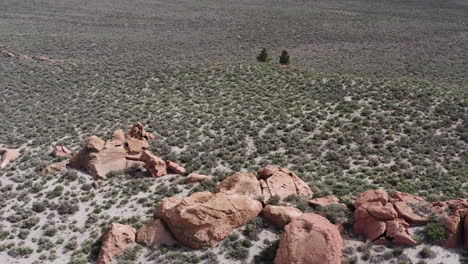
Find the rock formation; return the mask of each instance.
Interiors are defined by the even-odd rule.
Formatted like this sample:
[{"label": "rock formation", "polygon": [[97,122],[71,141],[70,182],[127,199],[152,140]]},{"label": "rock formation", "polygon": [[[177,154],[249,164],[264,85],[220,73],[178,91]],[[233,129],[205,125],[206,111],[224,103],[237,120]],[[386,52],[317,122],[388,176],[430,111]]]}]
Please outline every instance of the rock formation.
[{"label": "rock formation", "polygon": [[47,165],[40,173],[39,175],[43,176],[50,175],[54,175],[66,169],[66,164],[64,163],[54,163]]},{"label": "rock formation", "polygon": [[110,264],[113,258],[119,255],[125,251],[125,249],[135,243],[136,231],[135,229],[129,226],[124,225],[116,223],[112,223],[108,228],[104,236],[101,249],[96,264]]},{"label": "rock formation", "polygon": [[255,173],[237,173],[233,175],[226,178],[221,182],[217,184],[215,188],[215,192],[220,192],[224,193],[228,195],[233,195],[240,194],[248,196],[253,199],[261,196],[262,192],[260,187],[260,183],[256,177]]},{"label": "rock formation", "polygon": [[54,157],[63,157],[71,155],[72,153],[67,147],[63,146],[55,146],[52,151],[53,158]]},{"label": "rock formation", "polygon": [[203,180],[212,180],[212,177],[207,175],[192,173],[190,173],[186,178],[185,183],[189,184],[190,183],[194,183],[199,182]]},{"label": "rock formation", "polygon": [[167,198],[155,209],[155,217],[163,220],[167,225],[176,239],[187,246],[194,248],[199,248],[205,246],[212,246],[223,239],[228,235],[236,228],[241,226],[257,216],[262,211],[262,203],[243,195],[227,195],[223,193],[197,192],[188,197],[182,199],[174,197]]},{"label": "rock formation", "polygon": [[185,168],[178,164],[169,160],[167,160],[166,163],[167,170],[172,173],[177,174],[184,174],[186,170],[185,169]]},{"label": "rock formation", "polygon": [[[84,148],[75,155],[70,160],[69,166],[77,169],[81,169],[92,175],[96,179],[105,179],[107,174],[112,171],[124,170],[133,166],[145,166],[152,177],[160,177],[167,174],[166,164],[163,160],[152,153],[148,149],[149,145],[148,140],[154,139],[154,135],[145,131],[141,123],[135,123],[128,133],[125,133],[121,130],[117,130],[112,133],[112,139],[109,141],[105,141],[96,136],[92,136],[86,139]],[[185,171],[181,165],[168,161],[172,170],[181,171]]]},{"label": "rock formation", "polygon": [[279,247],[274,262],[276,264],[340,264],[343,245],[343,240],[338,229],[325,218],[319,215],[311,213],[307,213],[295,219],[285,226],[283,233],[281,234]]},{"label": "rock formation", "polygon": [[267,205],[262,211],[262,216],[267,220],[275,225],[280,228],[282,228],[293,220],[299,217],[303,214],[299,209],[292,207],[287,206]]},{"label": "rock formation", "polygon": [[1,160],[0,161],[0,169],[2,169],[6,167],[10,162],[16,159],[20,156],[20,150],[18,149],[12,149],[4,148],[0,147]]},{"label": "rock formation", "polygon": [[159,219],[155,219],[139,229],[136,235],[136,242],[143,244],[148,246],[155,247],[162,245],[171,246],[177,243],[170,232],[166,228],[165,224]]}]

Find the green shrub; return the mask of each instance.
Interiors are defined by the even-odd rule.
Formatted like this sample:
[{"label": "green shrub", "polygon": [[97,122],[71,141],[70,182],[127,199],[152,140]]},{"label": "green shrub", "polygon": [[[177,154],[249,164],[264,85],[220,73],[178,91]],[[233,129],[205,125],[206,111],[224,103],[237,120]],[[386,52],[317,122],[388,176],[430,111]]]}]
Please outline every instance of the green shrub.
[{"label": "green shrub", "polygon": [[283,65],[288,65],[290,62],[290,58],[287,51],[285,50],[283,50],[281,55],[279,59],[279,63]]},{"label": "green shrub", "polygon": [[445,229],[442,223],[440,222],[430,222],[425,226],[423,234],[424,234],[424,239],[427,243],[434,244],[440,244],[444,239],[445,241]]}]

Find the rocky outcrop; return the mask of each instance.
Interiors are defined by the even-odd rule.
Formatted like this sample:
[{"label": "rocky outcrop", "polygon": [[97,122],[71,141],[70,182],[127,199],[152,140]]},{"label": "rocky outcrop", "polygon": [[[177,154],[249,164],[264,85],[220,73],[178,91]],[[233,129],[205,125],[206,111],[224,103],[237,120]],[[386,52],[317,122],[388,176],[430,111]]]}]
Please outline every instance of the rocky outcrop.
[{"label": "rocky outcrop", "polygon": [[166,163],[167,170],[171,173],[178,174],[184,174],[185,172],[186,171],[184,167],[176,163],[169,160],[167,160]]},{"label": "rocky outcrop", "polygon": [[120,255],[122,253],[130,246],[135,243],[136,231],[135,229],[129,226],[124,225],[116,223],[112,223],[108,228],[103,238],[101,249],[96,264],[110,264],[113,258]]},{"label": "rocky outcrop", "polygon": [[262,191],[260,187],[260,183],[256,177],[255,173],[238,173],[224,179],[223,181],[217,184],[215,188],[215,192],[220,192],[224,193],[228,195],[235,195],[239,194],[248,196],[253,199],[254,199],[262,195]]},{"label": "rocky outcrop", "polygon": [[292,207],[287,206],[267,205],[262,211],[262,216],[267,220],[272,223],[276,226],[282,228],[293,220],[299,217],[303,214],[299,209]]},{"label": "rocky outcrop", "polygon": [[264,168],[257,173],[261,179],[260,180],[260,185],[262,189],[262,194],[266,203],[272,196],[277,195],[281,200],[291,195],[305,196],[307,197],[312,195],[313,193],[306,183],[291,171],[285,168],[279,169],[275,171],[273,166],[268,169]]},{"label": "rocky outcrop", "polygon": [[109,141],[105,141],[96,136],[92,136],[86,139],[83,149],[70,159],[69,166],[73,168],[84,170],[96,179],[105,179],[107,174],[112,171],[124,170],[133,166],[140,166],[144,165],[149,173],[154,177],[160,177],[167,174],[166,163],[147,149],[149,145],[148,140],[154,139],[154,135],[145,131],[141,123],[135,123],[128,133],[124,134],[123,130],[115,130],[112,134],[112,139]]},{"label": "rocky outcrop", "polygon": [[54,175],[66,169],[66,164],[64,163],[54,163],[47,165],[40,173],[39,175],[42,176],[50,175]]},{"label": "rocky outcrop", "polygon": [[[416,245],[416,241],[411,237],[408,231],[409,224],[407,223],[397,209],[395,205],[401,203],[406,205],[406,203],[401,200],[401,197],[410,197],[410,195],[399,193],[389,200],[388,194],[382,190],[368,190],[358,195],[358,196],[354,203],[356,209],[354,213],[354,232],[357,234],[364,235],[367,239],[381,243],[390,243],[411,246]],[[407,201],[420,201],[414,197],[411,199],[407,198]]]},{"label": "rocky outcrop", "polygon": [[6,167],[10,162],[15,160],[16,159],[20,156],[20,150],[18,149],[12,149],[4,148],[0,147],[1,160],[0,161],[0,169],[2,169]]},{"label": "rocky outcrop", "polygon": [[175,238],[180,242],[192,248],[197,248],[214,245],[223,239],[228,235],[236,228],[241,226],[257,216],[262,211],[262,203],[243,195],[227,195],[223,193],[197,192],[188,197],[181,199],[175,197],[167,198],[160,204],[157,207],[155,211],[155,217],[163,220],[168,226]]},{"label": "rocky outcrop", "polygon": [[315,198],[311,200],[309,200],[309,204],[310,204],[313,206],[320,206],[324,207],[329,205],[332,204],[336,204],[340,203],[340,201],[336,196],[332,195],[323,197],[317,198]]},{"label": "rocky outcrop", "polygon": [[442,241],[441,245],[448,248],[454,248],[460,246],[468,247],[468,236],[466,227],[467,223],[466,223],[468,216],[468,201],[461,199],[452,200],[435,202],[431,203],[431,211],[439,217],[442,221],[444,228],[445,226],[446,239]]},{"label": "rocky outcrop", "polygon": [[283,233],[281,234],[279,246],[274,262],[276,264],[340,264],[343,245],[343,240],[338,229],[325,218],[319,215],[310,213],[307,213],[295,219],[285,226]]},{"label": "rocky outcrop", "polygon": [[194,173],[190,173],[186,178],[185,183],[189,184],[190,183],[194,183],[199,182],[203,180],[212,180],[212,176],[205,175],[201,174]]},{"label": "rocky outcrop", "polygon": [[55,146],[52,151],[52,156],[57,158],[58,157],[65,157],[71,155],[72,153],[67,147],[63,146]]},{"label": "rocky outcrop", "polygon": [[149,151],[144,151],[139,159],[145,163],[146,169],[150,174],[151,176],[156,178],[162,176],[167,175],[167,170],[166,163],[160,158],[155,155]]},{"label": "rocky outcrop", "polygon": [[155,219],[139,229],[136,235],[136,242],[152,247],[157,247],[161,245],[171,246],[177,243],[170,232],[167,229],[163,221],[159,220],[160,219]]}]

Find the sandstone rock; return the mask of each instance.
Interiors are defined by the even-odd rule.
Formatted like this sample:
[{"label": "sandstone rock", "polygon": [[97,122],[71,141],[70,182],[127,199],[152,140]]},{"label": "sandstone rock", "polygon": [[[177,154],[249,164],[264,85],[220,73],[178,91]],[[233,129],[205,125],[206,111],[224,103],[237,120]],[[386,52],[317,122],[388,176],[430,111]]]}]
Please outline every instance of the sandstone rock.
[{"label": "sandstone rock", "polygon": [[123,253],[123,251],[134,243],[135,243],[136,230],[132,227],[116,223],[112,223],[108,228],[104,236],[101,249],[98,257],[97,264],[110,264],[112,259],[113,258]]},{"label": "sandstone rock", "polygon": [[237,173],[226,178],[221,182],[217,184],[215,188],[215,192],[220,192],[224,193],[228,195],[234,195],[239,194],[246,195],[253,199],[254,199],[262,195],[262,191],[260,187],[260,183],[257,179],[255,173]]},{"label": "sandstone rock", "polygon": [[6,167],[10,162],[16,159],[20,156],[20,150],[18,149],[14,149],[2,148],[0,147],[1,160],[0,161],[0,169],[2,169]]},{"label": "sandstone rock", "polygon": [[[296,175],[288,169],[283,168],[275,172],[264,180],[260,180],[260,183],[265,203],[272,196],[278,195],[282,199],[283,199],[290,195],[310,196],[313,194],[311,190],[305,182],[303,181]],[[266,173],[262,175],[267,175]]]},{"label": "sandstone rock", "polygon": [[63,157],[71,155],[72,153],[67,147],[63,146],[56,146],[53,148],[52,155],[55,157]]},{"label": "sandstone rock", "polygon": [[166,163],[167,170],[171,172],[171,173],[178,174],[184,174],[186,170],[185,169],[185,168],[178,164],[169,160],[167,160]]},{"label": "sandstone rock", "polygon": [[341,253],[343,246],[343,240],[337,228],[325,218],[316,214],[308,213],[295,219],[285,227],[280,239],[280,243],[276,255],[274,262],[276,264],[341,264]]},{"label": "sandstone rock", "polygon": [[456,215],[453,215],[445,217],[443,224],[446,230],[446,239],[441,243],[443,247],[450,248],[455,248],[460,244],[462,243],[463,239],[463,230],[462,232],[463,224],[462,219],[460,216]]},{"label": "sandstone rock", "polygon": [[406,203],[425,203],[425,200],[422,198],[410,194],[404,193],[397,191],[395,191],[392,196],[392,198],[398,201],[402,201]]},{"label": "sandstone rock", "polygon": [[283,206],[271,205],[267,205],[262,211],[262,216],[270,222],[277,226],[278,227],[282,228],[293,220],[299,217],[304,213],[298,209],[293,207]]},{"label": "sandstone rock", "polygon": [[463,238],[464,236],[464,247],[467,248],[468,248],[468,213],[467,213],[464,218],[464,228],[463,226],[464,233]]},{"label": "sandstone rock", "polygon": [[173,197],[165,199],[155,210],[155,217],[163,220],[167,225],[176,239],[187,246],[194,248],[199,248],[205,246],[212,246],[223,239],[228,235],[236,228],[241,226],[257,216],[262,211],[262,204],[243,195],[227,195],[223,193],[197,192],[188,197],[181,199]]},{"label": "sandstone rock", "polygon": [[108,142],[107,143],[97,137],[94,136],[86,140],[86,146],[70,159],[69,166],[76,169],[80,169],[85,171],[91,175],[96,179],[105,179],[107,174],[112,171],[119,171],[127,168],[127,161],[126,159],[127,153],[123,146],[119,145],[113,145]]},{"label": "sandstone rock", "polygon": [[388,201],[388,195],[385,191],[381,190],[367,190],[367,191],[360,193],[354,203],[355,207],[357,208],[363,204],[365,203],[372,202],[379,202],[383,204],[381,205],[385,205]]},{"label": "sandstone rock", "polygon": [[386,229],[385,221],[380,221],[376,219],[371,215],[368,212],[365,208],[361,206],[355,210],[354,215],[355,222],[354,225],[354,232],[359,235],[365,235],[368,239],[372,241],[378,238],[384,234]]},{"label": "sandstone rock", "polygon": [[136,235],[136,242],[149,246],[156,247],[162,245],[171,246],[177,243],[170,232],[167,229],[164,223],[160,219],[155,219],[139,229]]},{"label": "sandstone rock", "polygon": [[123,131],[124,130],[119,129],[117,130],[115,130],[112,134],[112,141],[118,142],[122,142],[123,145],[126,140],[125,135]]},{"label": "sandstone rock", "polygon": [[385,206],[379,205],[371,205],[366,208],[369,214],[373,216],[376,220],[385,221],[393,220],[397,218],[398,217],[398,213],[394,209],[392,204],[386,204]]},{"label": "sandstone rock", "polygon": [[385,222],[386,226],[386,233],[387,239],[388,239],[394,244],[409,246],[413,246],[417,245],[416,241],[412,238],[407,229],[408,225],[403,221],[405,220],[393,220]]},{"label": "sandstone rock", "polygon": [[280,169],[279,168],[279,167],[275,165],[267,165],[267,166],[261,169],[257,172],[257,176],[258,175],[260,179],[265,179],[271,176]]},{"label": "sandstone rock", "polygon": [[54,164],[50,164],[43,169],[40,174],[42,176],[50,175],[54,175],[60,172],[65,170],[66,168],[66,164],[64,163],[52,163]]},{"label": "sandstone rock", "polygon": [[125,134],[125,136],[128,140],[128,138],[132,138],[148,140],[152,140],[155,138],[153,134],[145,131],[145,130],[142,124],[138,122],[136,124],[135,122],[129,132]]},{"label": "sandstone rock", "polygon": [[428,219],[424,216],[416,214],[412,208],[405,202],[401,201],[398,201],[393,204],[400,217],[410,222],[411,223],[427,223]]},{"label": "sandstone rock", "polygon": [[160,177],[166,175],[167,175],[166,164],[163,160],[155,155],[149,151],[144,151],[141,156],[140,158],[145,164],[147,170],[151,175],[153,177]]},{"label": "sandstone rock", "polygon": [[185,183],[189,184],[190,183],[194,183],[199,182],[203,180],[212,180],[212,177],[207,175],[192,173],[190,173],[186,178]]},{"label": "sandstone rock", "polygon": [[332,195],[323,197],[317,198],[315,198],[311,200],[309,200],[309,204],[313,205],[314,206],[320,206],[324,207],[329,205],[332,204],[336,204],[340,202],[338,198],[336,196]]},{"label": "sandstone rock", "polygon": [[128,138],[125,144],[127,149],[128,153],[132,154],[136,154],[141,153],[148,149],[149,147],[149,143],[145,140],[143,140],[135,138]]}]

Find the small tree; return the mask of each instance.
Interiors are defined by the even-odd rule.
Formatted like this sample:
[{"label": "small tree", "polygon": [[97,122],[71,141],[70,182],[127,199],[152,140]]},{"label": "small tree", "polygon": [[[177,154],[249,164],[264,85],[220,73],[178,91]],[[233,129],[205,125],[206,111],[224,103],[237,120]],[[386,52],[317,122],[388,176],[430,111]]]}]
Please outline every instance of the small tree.
[{"label": "small tree", "polygon": [[283,65],[288,65],[289,63],[289,56],[287,51],[285,50],[283,50],[279,60],[279,63]]},{"label": "small tree", "polygon": [[262,62],[266,62],[270,60],[266,48],[263,48],[260,53],[257,57],[257,61]]}]

